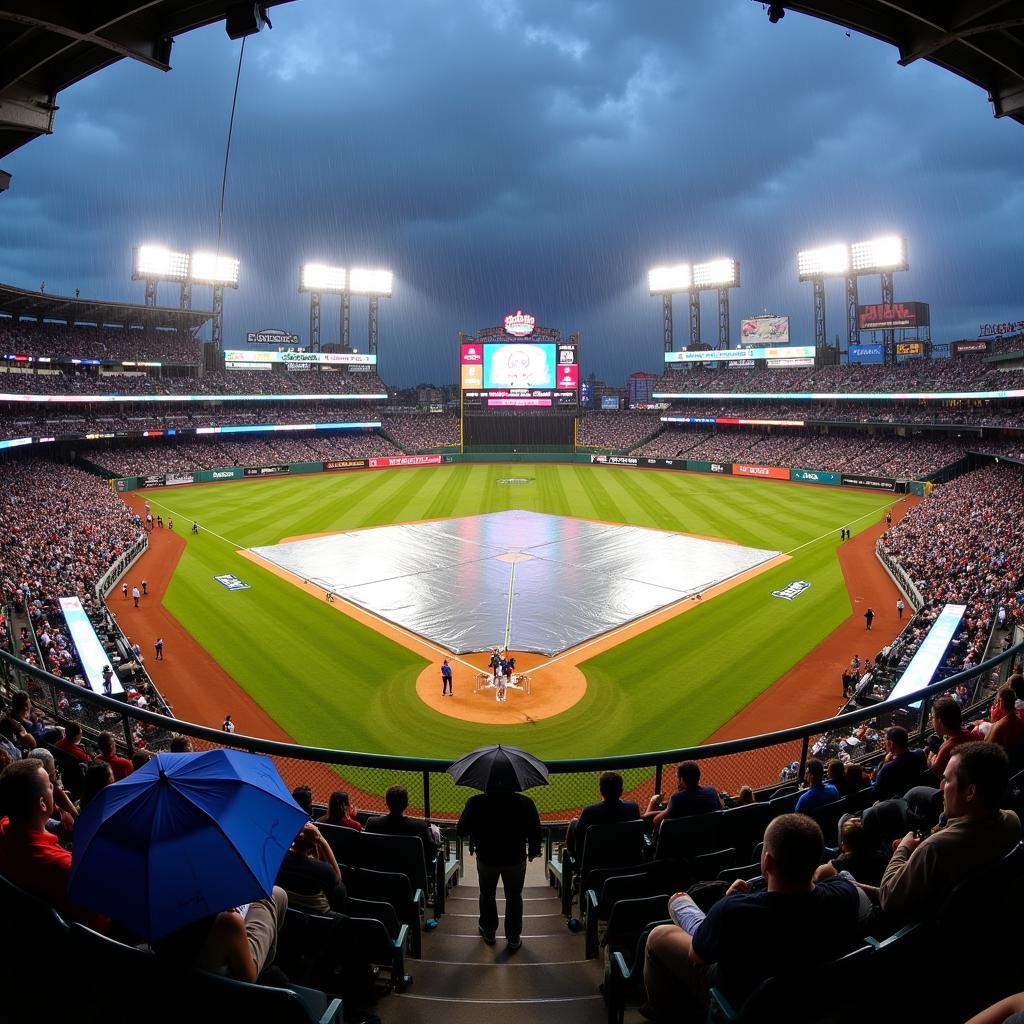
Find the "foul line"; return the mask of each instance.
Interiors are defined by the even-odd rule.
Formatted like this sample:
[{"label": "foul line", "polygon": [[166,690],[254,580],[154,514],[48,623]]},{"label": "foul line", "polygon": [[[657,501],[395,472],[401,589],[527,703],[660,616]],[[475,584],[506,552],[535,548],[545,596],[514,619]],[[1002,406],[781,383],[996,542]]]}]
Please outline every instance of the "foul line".
[{"label": "foul line", "polygon": [[514,589],[517,563],[514,560],[511,565],[511,571],[509,588],[503,649],[507,652],[509,648],[512,619],[512,609],[514,597]]}]

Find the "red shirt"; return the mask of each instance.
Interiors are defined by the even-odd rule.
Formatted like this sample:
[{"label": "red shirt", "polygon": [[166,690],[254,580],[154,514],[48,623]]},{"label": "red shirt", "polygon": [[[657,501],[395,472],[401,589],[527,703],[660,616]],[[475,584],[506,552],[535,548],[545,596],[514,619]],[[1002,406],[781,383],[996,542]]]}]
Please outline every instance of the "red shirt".
[{"label": "red shirt", "polygon": [[950,758],[955,751],[955,747],[963,743],[975,741],[977,738],[973,732],[961,730],[946,738],[931,765],[932,772],[940,778],[944,772]]},{"label": "red shirt", "polygon": [[71,853],[59,846],[56,836],[44,830],[24,830],[11,828],[10,818],[0,818],[0,873],[16,885],[44,900],[63,915],[104,931],[110,927],[105,918],[72,907],[67,901],[67,887],[72,859]]},{"label": "red shirt", "polygon": [[134,771],[132,761],[114,754],[107,756],[101,754],[99,759],[109,764],[113,772],[115,782],[125,778]]},{"label": "red shirt", "polygon": [[58,749],[73,756],[83,763],[88,764],[90,760],[88,753],[78,744],[72,743],[66,736],[53,745]]},{"label": "red shirt", "polygon": [[345,817],[335,821],[331,820],[327,815],[325,815],[317,819],[317,822],[324,823],[341,827],[347,827],[359,831],[363,831],[363,825],[356,819],[349,817]]}]

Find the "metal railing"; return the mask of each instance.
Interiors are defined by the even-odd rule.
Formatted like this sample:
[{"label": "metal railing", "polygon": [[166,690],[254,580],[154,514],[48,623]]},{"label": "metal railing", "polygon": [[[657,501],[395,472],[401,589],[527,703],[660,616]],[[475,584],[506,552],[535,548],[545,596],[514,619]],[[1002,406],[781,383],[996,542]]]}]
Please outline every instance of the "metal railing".
[{"label": "metal railing", "polygon": [[[272,756],[288,785],[310,784],[317,802],[324,803],[332,789],[346,789],[359,809],[384,810],[383,795],[388,785],[405,784],[414,812],[442,822],[457,816],[469,791],[455,785],[446,772],[450,759],[408,757],[312,747],[226,733],[143,710],[97,694],[48,673],[0,649],[0,677],[8,687],[31,690],[34,702],[59,721],[79,720],[88,731],[111,730],[124,750],[132,753],[142,736],[149,749],[166,749],[173,734],[190,736],[195,749],[230,747]],[[661,792],[667,769],[687,759],[701,762],[703,781],[727,792],[736,792],[740,785],[765,786],[780,783],[784,769],[796,762],[799,777],[816,740],[899,711],[912,713],[922,725],[927,722],[933,698],[1022,655],[1024,642],[1019,642],[991,660],[934,684],[916,694],[831,718],[766,734],[684,748],[625,755],[548,761],[550,785],[530,792],[547,821],[566,821],[583,805],[597,799],[597,773],[611,768],[623,772],[631,798],[647,801],[654,792]]]},{"label": "metal railing", "polygon": [[149,545],[148,535],[144,531],[131,547],[120,555],[97,581],[95,588],[96,595],[102,600],[109,594],[117,580],[146,551]]}]

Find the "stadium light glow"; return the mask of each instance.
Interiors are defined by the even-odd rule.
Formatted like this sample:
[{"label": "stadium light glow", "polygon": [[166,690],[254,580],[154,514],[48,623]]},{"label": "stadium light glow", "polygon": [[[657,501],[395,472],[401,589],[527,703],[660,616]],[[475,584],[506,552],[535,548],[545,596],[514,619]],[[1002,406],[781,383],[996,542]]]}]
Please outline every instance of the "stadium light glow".
[{"label": "stadium light glow", "polygon": [[693,270],[693,284],[695,288],[702,289],[738,286],[738,264],[736,260],[729,258],[721,258],[694,265]]},{"label": "stadium light glow", "polygon": [[663,294],[687,291],[691,288],[691,266],[684,263],[671,266],[656,267],[649,270],[648,274],[649,290],[650,294]]},{"label": "stadium light glow", "polygon": [[345,268],[330,266],[320,263],[308,263],[301,266],[300,285],[300,291],[333,292],[343,292],[346,287],[347,272]]},{"label": "stadium light glow", "polygon": [[186,280],[189,269],[189,257],[187,253],[174,252],[163,246],[148,244],[136,247],[133,274],[135,278],[159,280]]},{"label": "stadium light glow", "polygon": [[877,272],[908,270],[908,264],[905,240],[898,236],[887,236],[851,245],[851,262],[853,271],[858,274]]},{"label": "stadium light glow", "polygon": [[361,295],[390,297],[392,293],[393,275],[391,271],[379,269],[353,268],[349,274],[349,292]]},{"label": "stadium light glow", "polygon": [[836,244],[818,248],[800,251],[798,255],[798,274],[801,281],[818,277],[835,276],[844,276],[850,272],[850,256],[849,247],[845,244]]},{"label": "stadium light glow", "polygon": [[206,284],[221,285],[237,288],[239,280],[239,260],[226,256],[219,256],[213,253],[200,252],[192,254],[190,278],[193,282]]}]

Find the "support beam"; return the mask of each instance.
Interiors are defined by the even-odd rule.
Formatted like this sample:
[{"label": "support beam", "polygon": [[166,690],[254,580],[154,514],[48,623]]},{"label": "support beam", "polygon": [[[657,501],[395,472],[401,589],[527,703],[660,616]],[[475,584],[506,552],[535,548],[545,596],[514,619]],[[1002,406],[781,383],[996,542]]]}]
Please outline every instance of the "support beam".
[{"label": "support beam", "polygon": [[144,306],[155,307],[157,304],[157,281],[154,279],[146,279],[145,282]]},{"label": "support beam", "polygon": [[665,352],[672,352],[674,348],[673,331],[673,317],[672,294],[668,293],[663,295],[663,343]]},{"label": "support beam", "polygon": [[321,294],[317,291],[310,291],[310,312],[309,345],[311,350],[317,352],[321,350],[321,331],[320,327],[321,305]]},{"label": "support beam", "polygon": [[220,356],[223,350],[223,311],[224,285],[214,285],[213,290],[213,311],[211,344],[216,355]]},{"label": "support beam", "polygon": [[858,281],[856,275],[852,274],[845,279],[845,294],[847,337],[847,351],[851,345],[859,344],[858,301]]},{"label": "support beam", "polygon": [[350,337],[350,309],[351,299],[349,291],[342,292],[341,307],[341,335],[340,339],[342,352],[351,352]]},{"label": "support beam", "polygon": [[369,307],[368,322],[368,350],[371,355],[376,355],[378,347],[378,311],[379,297],[370,295],[368,303]]},{"label": "support beam", "polygon": [[821,277],[812,278],[813,304],[814,342],[816,349],[824,348],[826,344],[825,307],[825,279]]},{"label": "support beam", "polygon": [[[883,307],[890,310],[894,301],[894,276],[892,272],[881,273],[881,299]],[[896,366],[895,339],[895,331],[891,328],[883,331],[883,355],[886,366]]]},{"label": "support beam", "polygon": [[729,299],[729,287],[718,288],[718,349],[729,349],[730,322]]},{"label": "support beam", "polygon": [[694,289],[689,292],[689,333],[690,339],[689,343],[691,348],[699,346],[701,342],[701,325],[700,292]]},{"label": "support beam", "polygon": [[188,280],[183,280],[180,285],[179,308],[183,310],[188,310],[192,308],[192,283]]}]

